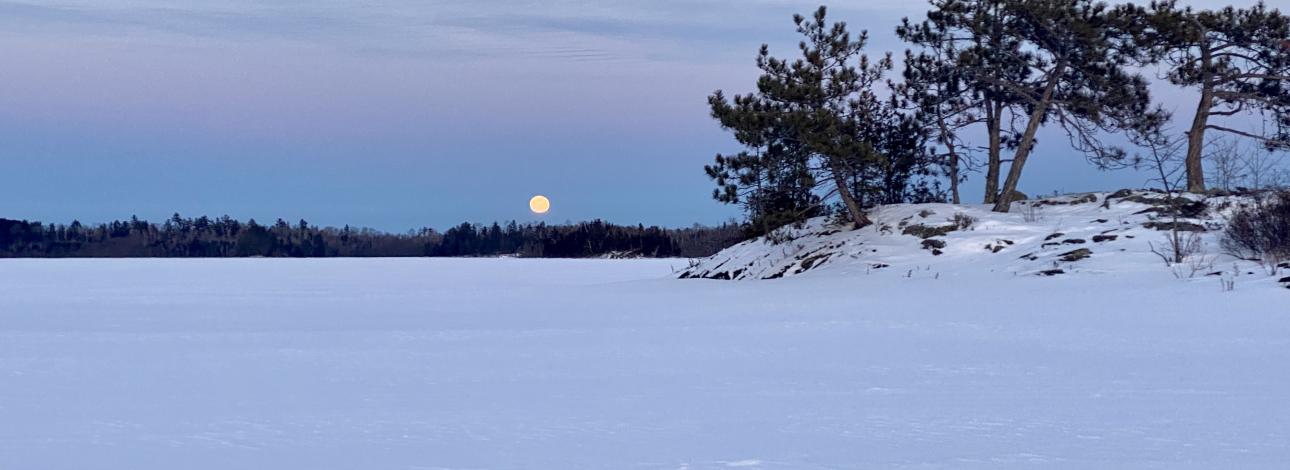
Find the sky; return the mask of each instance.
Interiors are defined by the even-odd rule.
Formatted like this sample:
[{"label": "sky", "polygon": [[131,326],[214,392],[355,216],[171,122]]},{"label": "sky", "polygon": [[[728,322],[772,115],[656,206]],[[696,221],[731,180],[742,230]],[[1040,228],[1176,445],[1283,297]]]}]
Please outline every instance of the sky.
[{"label": "sky", "polygon": [[[712,183],[702,171],[715,154],[740,150],[709,116],[705,98],[715,90],[749,92],[758,74],[752,59],[763,42],[782,57],[796,52],[791,14],[812,12],[819,2],[764,0],[544,0],[456,1],[428,0],[45,0],[37,2],[0,0],[0,209],[0,217],[63,222],[204,215],[371,227],[391,231],[499,220],[563,222],[599,218],[618,223],[675,226],[718,223],[739,216],[737,209],[711,200]],[[1055,134],[1044,140],[1026,168],[1020,189],[1031,194],[1141,187],[1151,178],[1143,171],[1097,171]],[[832,3],[830,17],[872,32],[869,53],[905,50],[891,32],[902,16],[920,17],[927,8],[919,1],[876,0]],[[553,210],[540,218],[528,212],[527,201],[534,193],[550,196]],[[1164,89],[1160,97],[1184,115],[1192,104],[1187,93]],[[965,198],[974,201],[981,197],[979,174],[965,185]]]}]

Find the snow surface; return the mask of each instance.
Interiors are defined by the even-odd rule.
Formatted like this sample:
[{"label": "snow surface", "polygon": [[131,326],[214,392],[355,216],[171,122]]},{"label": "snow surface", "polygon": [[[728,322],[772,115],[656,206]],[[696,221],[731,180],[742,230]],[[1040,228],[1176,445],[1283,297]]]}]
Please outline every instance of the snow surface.
[{"label": "snow surface", "polygon": [[1137,270],[1051,277],[946,270],[908,276],[895,270],[855,271],[841,266],[777,280],[740,282],[672,278],[685,260],[329,259],[239,259],[231,260],[0,260],[0,469],[765,469],[1286,468],[1290,446],[1290,292],[1263,276],[1238,276],[1235,291],[1223,292],[1216,278],[1176,280],[1157,259]]}]

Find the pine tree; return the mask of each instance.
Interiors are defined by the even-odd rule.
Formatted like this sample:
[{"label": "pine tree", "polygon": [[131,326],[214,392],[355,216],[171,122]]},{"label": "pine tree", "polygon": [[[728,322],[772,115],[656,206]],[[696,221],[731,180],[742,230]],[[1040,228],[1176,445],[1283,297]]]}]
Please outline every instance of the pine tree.
[{"label": "pine tree", "polygon": [[1015,5],[1006,0],[930,0],[931,7],[924,21],[914,24],[906,18],[897,29],[897,36],[921,48],[917,54],[907,54],[906,95],[919,109],[933,136],[950,161],[963,159],[958,130],[983,123],[987,134],[984,203],[995,204],[998,195],[1004,149],[1016,147],[1018,137],[1011,124],[1016,117],[1025,115],[1026,111],[1011,84],[1024,82],[1029,75],[1022,43],[1010,28],[1014,25]]},{"label": "pine tree", "polygon": [[[1189,7],[1180,8],[1174,0],[1151,2],[1147,8],[1124,4],[1115,11],[1127,25],[1136,25],[1140,45],[1152,53],[1151,61],[1161,61],[1170,67],[1167,77],[1173,84],[1198,90],[1199,96],[1195,114],[1187,132],[1185,164],[1188,192],[1206,191],[1202,158],[1205,152],[1207,131],[1214,131],[1257,140],[1270,150],[1290,148],[1290,42],[1290,19],[1274,9],[1270,10],[1261,2],[1250,8],[1238,9],[1230,6],[1216,11],[1196,11]],[[1272,128],[1260,130],[1245,130],[1218,123],[1216,118],[1259,114]]]},{"label": "pine tree", "polygon": [[809,19],[796,14],[793,21],[804,40],[799,43],[801,57],[791,61],[771,57],[768,46],[762,46],[756,62],[762,72],[755,93],[728,98],[719,90],[709,98],[713,116],[749,150],[730,156],[721,155],[705,170],[719,185],[713,196],[725,203],[744,203],[753,220],[780,217],[797,220],[814,209],[822,199],[835,195],[840,199],[847,218],[857,227],[870,223],[863,208],[876,202],[869,196],[890,186],[884,179],[905,169],[882,151],[885,134],[900,131],[904,117],[893,111],[893,103],[881,98],[876,88],[893,65],[890,54],[872,62],[862,51],[868,39],[865,32],[854,38],[843,22],[828,24],[823,6]]}]

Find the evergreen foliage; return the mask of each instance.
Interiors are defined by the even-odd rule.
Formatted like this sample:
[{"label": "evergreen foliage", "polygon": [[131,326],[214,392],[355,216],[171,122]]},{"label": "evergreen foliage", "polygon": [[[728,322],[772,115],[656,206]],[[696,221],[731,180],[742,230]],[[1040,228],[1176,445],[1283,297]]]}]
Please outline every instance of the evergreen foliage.
[{"label": "evergreen foliage", "polygon": [[797,32],[805,38],[799,43],[800,57],[791,61],[771,56],[767,44],[761,47],[756,63],[761,72],[755,92],[729,99],[719,90],[709,98],[712,116],[747,149],[734,155],[720,155],[705,170],[718,186],[713,196],[721,202],[744,205],[755,234],[767,233],[785,222],[797,222],[822,212],[821,204],[835,195],[840,199],[845,218],[858,227],[868,224],[865,208],[876,204],[902,201],[919,192],[906,188],[912,179],[926,173],[925,136],[911,118],[898,111],[894,98],[883,98],[876,88],[893,66],[890,54],[872,61],[862,52],[868,39],[866,33],[853,37],[844,23],[827,23],[825,7],[819,8],[812,17],[794,16]]},{"label": "evergreen foliage", "polygon": [[251,219],[244,223],[226,216],[216,219],[206,217],[182,218],[177,214],[160,225],[135,218],[88,227],[77,221],[67,225],[0,219],[0,258],[9,257],[344,257],[487,256],[510,255],[525,257],[595,257],[599,256],[692,257],[708,256],[743,239],[744,227],[732,224],[710,227],[695,226],[683,229],[616,225],[599,220],[569,225],[519,224],[513,221],[503,226],[497,223],[488,226],[464,223],[441,233],[430,228],[403,234],[394,234],[368,229],[317,227],[302,221],[294,225],[280,219],[273,225],[262,225]]},{"label": "evergreen foliage", "polygon": [[[1136,34],[1139,48],[1149,56],[1147,63],[1162,63],[1168,67],[1166,76],[1172,84],[1198,91],[1199,95],[1193,120],[1186,134],[1188,138],[1185,164],[1188,192],[1204,192],[1206,188],[1202,161],[1208,144],[1206,137],[1211,131],[1255,140],[1271,150],[1290,148],[1290,18],[1260,2],[1249,8],[1226,7],[1218,10],[1195,10],[1190,7],[1179,7],[1174,0],[1152,2],[1146,7],[1129,4],[1118,7],[1115,15]],[[1244,129],[1221,121],[1232,116],[1259,116],[1266,125],[1261,129]]]}]

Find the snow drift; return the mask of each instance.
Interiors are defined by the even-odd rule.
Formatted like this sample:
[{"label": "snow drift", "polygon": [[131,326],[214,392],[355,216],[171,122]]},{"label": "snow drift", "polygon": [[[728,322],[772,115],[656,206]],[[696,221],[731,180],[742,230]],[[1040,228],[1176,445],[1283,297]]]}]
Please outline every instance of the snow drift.
[{"label": "snow drift", "polygon": [[[857,230],[844,230],[825,217],[811,219],[800,227],[783,227],[775,236],[788,241],[774,242],[762,237],[741,243],[706,259],[694,261],[678,275],[682,278],[731,279],[773,279],[819,272],[852,273],[896,272],[907,277],[953,275],[1048,276],[1146,270],[1170,270],[1179,277],[1219,276],[1258,273],[1258,266],[1223,253],[1220,240],[1228,213],[1253,203],[1252,197],[1181,195],[1171,199],[1161,192],[1123,190],[1113,193],[1084,193],[1014,203],[1012,213],[993,213],[986,205],[908,204],[881,206],[871,212],[873,224]],[[1195,242],[1198,250],[1183,263],[1168,268],[1157,252],[1168,251],[1168,236],[1175,227]]]}]

